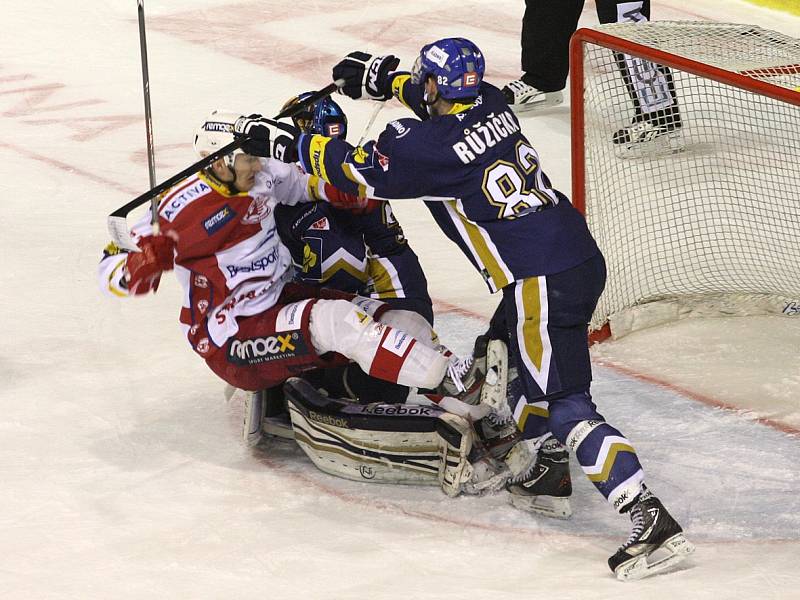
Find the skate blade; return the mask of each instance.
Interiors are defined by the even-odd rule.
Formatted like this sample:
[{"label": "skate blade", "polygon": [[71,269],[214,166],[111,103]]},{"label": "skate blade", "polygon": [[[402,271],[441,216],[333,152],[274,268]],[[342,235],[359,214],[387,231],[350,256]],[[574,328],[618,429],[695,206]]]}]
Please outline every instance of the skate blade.
[{"label": "skate blade", "polygon": [[567,519],[571,517],[572,513],[569,498],[546,496],[525,496],[517,494],[509,493],[511,504],[518,509],[552,518]]},{"label": "skate blade", "polygon": [[[681,532],[670,538],[650,554],[634,558],[619,565],[615,570],[616,577],[622,581],[629,581],[638,580],[664,571],[683,561],[695,551],[695,546],[685,538]],[[657,558],[657,554],[662,555]]]},{"label": "skate blade", "polygon": [[637,143],[622,144],[615,146],[615,152],[618,157],[626,159],[649,158],[657,158],[677,154],[685,151],[686,148],[682,132],[678,131],[661,135],[651,140]]},{"label": "skate blade", "polygon": [[262,420],[262,430],[264,434],[285,439],[295,440],[294,431],[290,423],[284,419],[267,417]]},{"label": "skate blade", "polygon": [[563,94],[559,94],[550,96],[540,101],[529,103],[525,103],[518,105],[511,105],[512,111],[518,115],[534,116],[527,113],[535,113],[561,105],[563,102]]}]

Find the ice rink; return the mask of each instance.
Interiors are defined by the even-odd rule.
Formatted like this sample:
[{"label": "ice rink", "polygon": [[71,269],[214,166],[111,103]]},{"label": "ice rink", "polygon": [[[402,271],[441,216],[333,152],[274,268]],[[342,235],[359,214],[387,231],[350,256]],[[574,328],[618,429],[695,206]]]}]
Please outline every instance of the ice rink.
[{"label": "ice rink", "polygon": [[[371,485],[336,479],[318,472],[293,443],[276,441],[252,451],[240,444],[241,395],[225,403],[220,382],[187,345],[178,326],[179,285],[167,277],[156,296],[116,303],[97,292],[95,268],[107,239],[106,215],[148,188],[136,7],[134,0],[6,2],[0,48],[0,173],[2,183],[0,295],[4,340],[0,350],[0,599],[59,599],[504,599],[509,598],[800,599],[800,361],[800,317],[690,320],[636,333],[595,348],[595,399],[603,415],[619,426],[636,447],[652,488],[683,526],[698,552],[674,572],[626,585],[615,580],[604,561],[630,533],[629,521],[613,512],[574,464],[573,519],[561,522],[530,516],[511,507],[504,496],[448,499],[438,489]],[[212,108],[275,114],[288,97],[328,84],[331,66],[348,51],[394,52],[409,68],[421,44],[446,36],[471,37],[486,53],[488,81],[500,85],[518,76],[521,0],[378,0],[361,4],[313,0],[298,5],[284,0],[146,0],[152,103],[159,182],[195,160],[190,144],[193,131]],[[437,330],[453,349],[466,352],[497,303],[458,250],[443,237],[421,204],[393,203],[438,302]],[[800,38],[800,19],[737,0],[666,0],[653,2],[653,19],[750,22]],[[522,123],[555,186],[570,193],[568,104]],[[357,140],[371,113],[371,104],[341,100],[350,118],[350,142]],[[405,110],[393,101],[380,114],[371,134]],[[587,0],[581,24],[596,24],[594,2]]]}]

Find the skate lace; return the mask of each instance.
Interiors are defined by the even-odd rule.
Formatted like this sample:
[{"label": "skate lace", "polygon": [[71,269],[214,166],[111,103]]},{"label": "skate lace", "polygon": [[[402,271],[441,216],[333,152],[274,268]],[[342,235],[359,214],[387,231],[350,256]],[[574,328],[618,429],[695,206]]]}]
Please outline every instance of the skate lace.
[{"label": "skate lace", "polygon": [[474,360],[471,356],[461,359],[457,359],[449,363],[447,371],[448,376],[459,393],[464,393],[467,389],[462,379],[468,374],[473,364]]},{"label": "skate lace", "polygon": [[510,478],[508,483],[512,485],[519,485],[524,483],[529,480],[532,476],[537,465],[538,461],[534,461],[530,466],[523,471],[517,475]]},{"label": "skate lace", "polygon": [[636,504],[631,510],[632,531],[627,541],[619,549],[624,550],[630,547],[635,543],[636,543],[644,531],[645,527],[645,521],[643,512],[640,504]]}]

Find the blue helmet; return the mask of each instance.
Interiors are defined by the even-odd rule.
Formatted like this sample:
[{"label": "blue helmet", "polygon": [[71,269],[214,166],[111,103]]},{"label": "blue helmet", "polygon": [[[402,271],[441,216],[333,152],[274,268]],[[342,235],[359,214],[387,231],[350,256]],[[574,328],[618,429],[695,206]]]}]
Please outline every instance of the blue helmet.
[{"label": "blue helmet", "polygon": [[485,71],[485,63],[482,52],[474,43],[465,38],[445,38],[423,46],[412,70],[412,79],[414,83],[424,84],[428,76],[432,76],[437,84],[440,96],[447,100],[456,100],[477,97],[479,87]]},{"label": "blue helmet", "polygon": [[[345,139],[347,131],[347,118],[340,106],[332,98],[324,98],[313,105],[298,113],[292,117],[294,124],[304,133],[318,134],[334,138]],[[284,105],[284,109],[309,97],[313,92],[307,92],[298,95],[290,100]]]},{"label": "blue helmet", "polygon": [[347,118],[340,105],[330,98],[325,98],[314,105],[313,118],[311,129],[313,133],[319,134],[328,137],[340,139],[345,139],[347,132]]}]

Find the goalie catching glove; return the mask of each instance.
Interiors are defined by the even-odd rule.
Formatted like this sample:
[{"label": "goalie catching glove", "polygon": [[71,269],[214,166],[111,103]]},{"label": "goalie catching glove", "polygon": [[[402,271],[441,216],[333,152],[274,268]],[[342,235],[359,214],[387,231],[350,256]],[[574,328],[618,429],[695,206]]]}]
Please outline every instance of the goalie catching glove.
[{"label": "goalie catching glove", "polygon": [[157,291],[162,272],[172,270],[174,265],[174,256],[175,242],[173,238],[167,235],[158,235],[156,236],[145,236],[138,242],[141,252],[129,253],[125,265],[127,273],[126,280],[129,293],[136,295],[141,295]]},{"label": "goalie catching glove", "polygon": [[363,97],[374,100],[385,101],[392,97],[391,83],[393,73],[397,68],[400,62],[398,58],[392,55],[374,57],[364,52],[356,51],[349,54],[333,68],[333,80],[343,79],[345,82],[338,92],[354,99],[358,99]]},{"label": "goalie catching glove", "polygon": [[263,117],[257,113],[239,117],[234,124],[234,137],[238,139],[245,136],[246,140],[242,145],[243,151],[250,155],[268,158],[272,157],[287,163],[295,162],[298,158],[297,149],[297,138],[300,132],[296,127],[273,119]]}]

